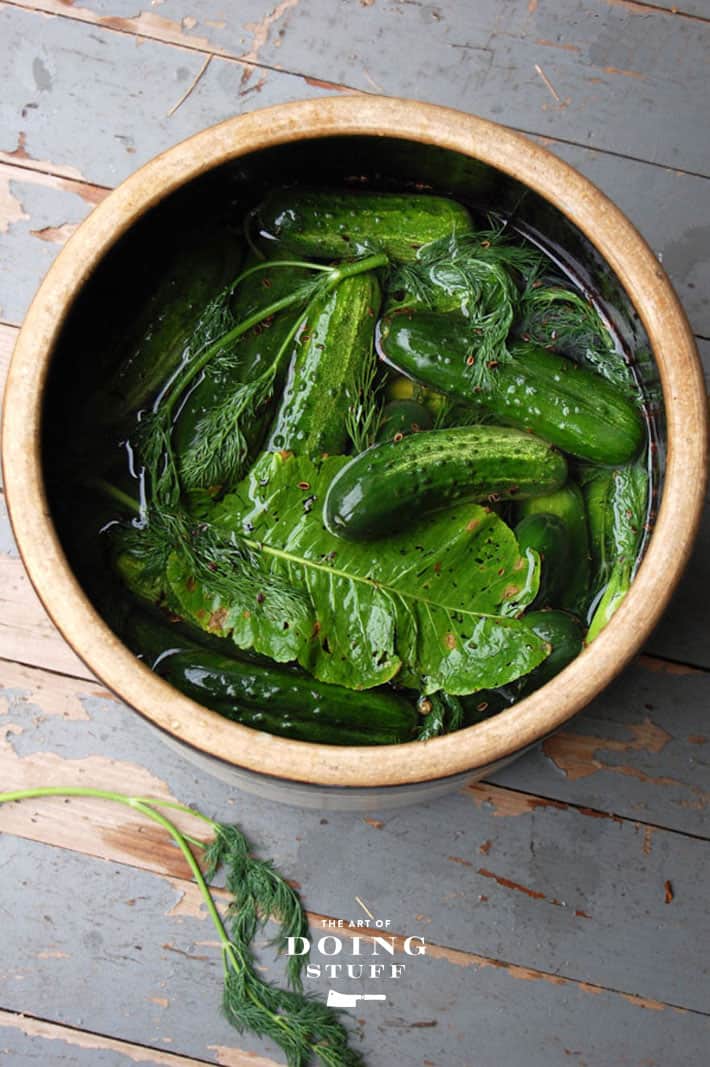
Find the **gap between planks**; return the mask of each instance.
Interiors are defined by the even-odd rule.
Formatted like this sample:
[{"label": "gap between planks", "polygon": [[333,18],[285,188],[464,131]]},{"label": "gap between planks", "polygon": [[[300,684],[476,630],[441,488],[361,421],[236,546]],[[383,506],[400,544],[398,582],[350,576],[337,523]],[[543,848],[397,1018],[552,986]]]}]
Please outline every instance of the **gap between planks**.
[{"label": "gap between planks", "polygon": [[[516,981],[540,981],[558,986],[567,986],[592,995],[603,993],[619,997],[633,1005],[646,1010],[661,1011],[667,1010],[710,1018],[710,1012],[642,996],[632,992],[541,969],[516,964],[512,962],[459,949],[427,940],[427,955],[455,967],[502,970]],[[100,853],[77,847],[75,842],[68,846],[69,850],[94,859],[108,860],[124,867],[137,869],[168,882],[172,888],[181,891],[180,906],[195,915],[200,915],[202,896],[196,884],[188,875],[187,866],[178,853],[171,849],[169,841],[159,842],[157,838],[146,843],[148,847],[139,856],[127,859],[116,851],[104,850]],[[343,937],[373,941],[378,935],[362,928],[350,929],[341,917],[308,910],[305,914],[311,929],[331,928],[332,923],[344,922],[338,928]],[[165,844],[166,853],[174,856],[176,872],[166,873],[158,867],[155,858],[161,844]],[[49,842],[40,837],[4,830],[15,837],[31,840],[47,847],[61,849],[67,847]],[[388,937],[392,937],[395,953],[402,955],[407,935],[388,931]],[[227,890],[220,887],[210,886],[210,890],[217,902],[226,904],[232,898]],[[55,812],[73,808],[73,803],[60,803],[61,798],[54,798]],[[172,812],[176,824],[184,824],[184,816]],[[6,807],[15,808],[33,805],[30,800]],[[39,808],[45,803],[33,806],[34,819]],[[116,831],[111,840],[112,845],[116,843],[119,835]],[[109,833],[103,835],[104,844],[109,839]],[[144,826],[138,818],[131,821]]]},{"label": "gap between planks", "polygon": [[[248,69],[265,70],[275,74],[296,77],[315,87],[359,95],[391,95],[352,86],[347,83],[329,81],[304,72],[291,70],[253,58],[247,53],[239,54],[212,44],[207,38],[191,37],[179,23],[156,14],[151,11],[128,17],[104,16],[83,7],[67,6],[67,0],[0,0],[0,8],[8,7],[95,26],[105,31],[148,40],[237,64]],[[664,169],[671,169],[667,165],[640,157],[564,138],[552,138],[537,131],[517,126],[507,126],[512,130],[530,137],[540,137],[545,143],[556,142],[584,149],[592,149],[597,152]],[[639,4],[632,0],[606,0],[611,5],[635,9],[641,7],[646,13],[680,17],[703,24],[710,23],[709,18],[651,4]],[[680,173],[693,177],[710,179],[710,174],[680,168]],[[0,157],[7,160],[8,154],[4,153]]]},{"label": "gap between planks", "polygon": [[[0,1008],[0,1030],[14,1029],[31,1038],[53,1041],[61,1041],[78,1049],[102,1052],[116,1052],[130,1061],[161,1067],[200,1067],[204,1064],[214,1067],[214,1062],[174,1053],[148,1045],[125,1041],[103,1034],[51,1021],[31,1014],[8,1011]],[[229,1048],[229,1067],[284,1067],[280,1062],[251,1053]]]}]

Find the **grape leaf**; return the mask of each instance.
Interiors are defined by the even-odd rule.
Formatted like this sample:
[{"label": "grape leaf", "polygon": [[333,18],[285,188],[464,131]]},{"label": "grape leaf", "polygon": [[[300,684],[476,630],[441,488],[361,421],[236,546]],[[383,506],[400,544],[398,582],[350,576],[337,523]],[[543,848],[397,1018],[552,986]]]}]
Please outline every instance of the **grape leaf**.
[{"label": "grape leaf", "polygon": [[[395,679],[430,692],[442,689],[457,695],[500,685],[530,671],[546,657],[548,647],[515,618],[535,597],[539,581],[539,560],[534,552],[521,556],[513,533],[495,513],[476,504],[464,504],[448,509],[402,533],[370,543],[346,542],[323,528],[321,511],[328,485],[347,458],[334,456],[316,463],[287,453],[263,454],[243,482],[214,509],[209,522],[220,535],[247,543],[262,565],[250,598],[227,598],[213,591],[209,595],[190,572],[184,556],[174,554],[168,567],[171,606],[207,630],[231,637],[240,648],[251,648],[281,662],[295,660],[321,680],[361,690]],[[284,588],[295,594],[283,598]]]}]

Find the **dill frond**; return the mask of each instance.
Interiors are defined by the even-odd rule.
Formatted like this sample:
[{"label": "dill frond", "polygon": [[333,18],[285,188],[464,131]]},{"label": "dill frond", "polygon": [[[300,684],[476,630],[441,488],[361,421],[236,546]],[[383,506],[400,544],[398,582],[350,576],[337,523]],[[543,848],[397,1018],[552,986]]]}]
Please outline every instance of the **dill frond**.
[{"label": "dill frond", "polygon": [[519,332],[527,339],[544,347],[556,350],[593,366],[598,373],[614,384],[628,390],[634,384],[626,358],[617,348],[613,337],[594,306],[580,294],[557,285],[528,286],[522,298]]}]

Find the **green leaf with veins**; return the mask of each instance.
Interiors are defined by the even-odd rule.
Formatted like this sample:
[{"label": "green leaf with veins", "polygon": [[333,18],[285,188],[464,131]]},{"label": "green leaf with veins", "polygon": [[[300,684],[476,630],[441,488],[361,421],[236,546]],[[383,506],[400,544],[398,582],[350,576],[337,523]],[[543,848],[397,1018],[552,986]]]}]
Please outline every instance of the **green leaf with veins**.
[{"label": "green leaf with veins", "polygon": [[244,582],[214,581],[209,565],[196,572],[194,552],[199,553],[199,539],[192,541],[193,556],[174,552],[168,565],[169,601],[174,609],[209,631],[231,637],[240,648],[250,648],[281,662],[295,660],[321,680],[358,689],[371,688],[393,678],[431,693],[440,688],[457,695],[499,685],[529,672],[548,654],[545,645],[515,618],[535,597],[539,581],[539,561],[534,552],[522,558],[512,531],[490,509],[470,504],[456,506],[401,534],[367,544],[349,543],[333,536],[323,529],[321,510],[328,485],[347,457],[331,457],[318,463],[288,454],[263,454],[244,481],[212,511],[208,536],[246,548],[259,562],[245,597]]}]

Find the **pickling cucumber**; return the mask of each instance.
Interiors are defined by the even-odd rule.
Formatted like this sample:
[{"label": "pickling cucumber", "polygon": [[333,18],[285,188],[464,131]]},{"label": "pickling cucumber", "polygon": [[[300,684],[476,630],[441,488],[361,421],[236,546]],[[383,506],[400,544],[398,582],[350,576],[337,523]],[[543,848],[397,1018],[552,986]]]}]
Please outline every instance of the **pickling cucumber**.
[{"label": "pickling cucumber", "polygon": [[644,535],[648,502],[648,473],[644,465],[638,463],[612,471],[610,477],[594,479],[586,488],[588,506],[590,510],[590,526],[594,531],[595,554],[599,556],[600,566],[595,577],[597,589],[603,587],[601,598],[595,604],[586,639],[589,644],[610,620],[623,601],[631,585]]},{"label": "pickling cucumber", "polygon": [[257,209],[256,218],[261,239],[273,241],[292,254],[325,259],[351,258],[369,251],[383,251],[394,261],[405,262],[414,260],[420,246],[452,234],[472,230],[471,218],[466,208],[454,201],[438,196],[359,191],[340,192],[291,188],[271,191]]},{"label": "pickling cucumber", "polygon": [[547,442],[509,427],[489,426],[472,426],[440,430],[430,430],[404,437],[399,441],[376,444],[347,463],[331,482],[324,504],[324,522],[330,532],[347,539],[364,540],[377,538],[416,522],[424,515],[462,501],[525,497],[531,494],[553,491],[564,483],[568,471],[564,457]]},{"label": "pickling cucumber", "polygon": [[569,610],[583,617],[589,600],[591,569],[589,537],[585,504],[579,485],[570,480],[563,487],[552,493],[541,495],[522,501],[517,509],[519,518],[540,514],[557,516],[566,526],[569,541],[571,565],[565,582],[559,593],[556,606]]},{"label": "pickling cucumber", "polygon": [[558,603],[566,582],[571,562],[570,545],[570,536],[567,526],[559,516],[552,513],[538,512],[524,517],[515,528],[515,533],[521,553],[525,553],[528,548],[534,549],[540,557],[541,562],[540,583],[538,593],[532,607],[541,608]]},{"label": "pickling cucumber", "polygon": [[518,342],[510,347],[510,360],[487,367],[477,387],[473,383],[476,354],[475,335],[467,330],[463,318],[420,312],[410,315],[397,315],[385,320],[380,327],[380,344],[386,360],[398,370],[444,393],[479,402],[504,422],[535,433],[571,455],[605,465],[625,464],[639,452],[644,436],[643,424],[635,405],[615,387],[595,373],[566,358],[530,343]]},{"label": "pickling cucumber", "polygon": [[203,343],[218,337],[221,328],[216,321],[213,334],[203,318],[210,303],[237,275],[243,255],[242,246],[227,229],[207,229],[196,237],[188,237],[174,259],[166,264],[142,310],[136,317],[128,315],[126,333],[118,338],[114,347],[120,362],[102,391],[101,404],[110,418],[115,419],[138,410],[154,396],[179,365],[191,340],[198,330]]},{"label": "pickling cucumber", "polygon": [[295,454],[316,458],[324,454],[338,454],[345,451],[348,441],[348,414],[356,402],[368,363],[374,364],[373,337],[381,297],[379,284],[373,271],[344,279],[335,289],[313,307],[295,344],[287,381],[277,413],[269,434],[267,451],[289,450]]},{"label": "pickling cucumber", "polygon": [[159,675],[191,698],[233,720],[281,736],[326,744],[373,745],[405,742],[413,738],[418,717],[413,705],[396,693],[384,690],[356,691],[318,681],[297,668],[265,665],[230,656],[202,647],[147,617],[134,615],[129,624],[127,639],[132,646],[143,653],[149,666]]}]

